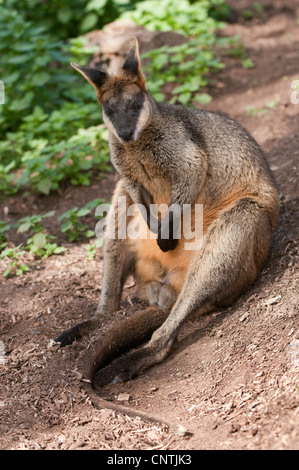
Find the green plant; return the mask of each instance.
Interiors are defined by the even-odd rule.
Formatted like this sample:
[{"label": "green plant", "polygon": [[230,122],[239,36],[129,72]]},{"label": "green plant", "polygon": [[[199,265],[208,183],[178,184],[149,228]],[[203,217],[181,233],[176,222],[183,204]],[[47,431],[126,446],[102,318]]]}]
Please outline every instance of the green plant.
[{"label": "green plant", "polygon": [[43,26],[48,31],[61,39],[66,39],[85,33],[94,29],[100,29],[106,24],[114,20],[119,16],[121,12],[128,8],[132,8],[134,4],[134,0],[56,0],[49,1],[31,0],[23,0],[20,2],[17,0],[4,0],[4,3],[7,7],[16,9],[24,15],[26,21],[31,21]]},{"label": "green plant", "polygon": [[[213,31],[217,28],[225,25],[215,20],[217,10],[225,5],[224,0],[203,0],[199,1],[179,0],[163,0],[163,3],[159,0],[147,0],[138,2],[134,10],[123,14],[122,17],[129,17],[138,24],[141,24],[151,31],[155,30],[168,31],[175,31],[184,35],[189,36],[199,35],[208,31]],[[210,12],[213,11],[213,16]]]},{"label": "green plant", "polygon": [[258,2],[254,2],[252,8],[253,9],[245,9],[243,12],[243,18],[247,20],[251,20],[251,19],[259,17],[260,15],[264,10],[264,8],[262,4]]},{"label": "green plant", "polygon": [[19,276],[30,269],[28,263],[26,263],[23,256],[27,253],[23,250],[21,244],[20,246],[5,248],[0,254],[0,259],[8,258],[10,260],[7,269],[3,272],[3,276],[7,278],[10,274],[14,274]]},{"label": "green plant", "polygon": [[247,69],[249,68],[253,68],[254,66],[254,65],[253,61],[249,58],[245,59],[242,62],[242,66]]},{"label": "green plant", "polygon": [[1,251],[1,247],[2,245],[5,246],[7,241],[6,234],[11,228],[11,226],[5,222],[0,220],[0,253]]},{"label": "green plant", "polygon": [[19,220],[17,224],[16,224],[19,233],[23,233],[31,229],[36,233],[41,233],[44,228],[44,226],[40,223],[46,218],[48,218],[54,216],[55,212],[56,211],[50,211],[43,215],[37,215],[27,216]]},{"label": "green plant", "polygon": [[51,143],[47,140],[42,138],[38,139],[33,139],[29,144],[31,149],[26,151],[22,158],[24,169],[22,176],[17,180],[16,184],[20,187],[29,184],[38,191],[44,194],[49,194],[50,191],[58,188],[61,181],[67,179],[74,185],[90,185],[91,170],[96,167],[101,174],[105,171],[111,170],[108,165],[109,153],[107,142],[103,136],[106,135],[106,130],[97,126],[93,126],[88,129],[79,129],[76,134],[72,135],[67,139],[58,141]]},{"label": "green plant", "polygon": [[193,2],[186,0],[166,0],[162,2],[156,0],[140,2],[133,12],[127,13],[123,16],[132,18],[135,22],[144,26],[151,30],[175,31],[182,34],[189,39],[184,44],[172,47],[166,46],[148,52],[142,56],[148,60],[147,72],[149,89],[157,100],[164,100],[163,87],[166,83],[172,82],[177,85],[172,92],[171,103],[177,102],[184,105],[192,103],[193,99],[202,104],[208,103],[212,98],[206,93],[198,94],[202,88],[206,86],[208,82],[207,76],[208,72],[214,72],[224,67],[219,58],[215,56],[215,51],[221,47],[227,46],[232,40],[227,38],[216,38],[215,30],[223,27],[224,23],[216,20],[217,14],[217,8],[221,9],[226,3],[221,0],[204,0],[200,2]]},{"label": "green plant", "polygon": [[[25,272],[30,270],[30,266],[28,262],[25,263],[24,259],[28,257],[29,254],[33,254],[36,259],[47,258],[55,253],[55,255],[62,254],[66,249],[54,242],[55,237],[44,232],[44,227],[42,223],[44,219],[52,217],[55,215],[55,211],[50,211],[42,215],[33,215],[22,218],[17,222],[13,224],[9,224],[3,221],[0,221],[0,259],[10,259],[8,267],[3,274],[6,277],[11,274],[21,275]],[[8,235],[9,231],[17,229],[17,233],[22,234],[29,231],[33,232],[32,236],[28,238],[25,244],[20,244],[14,247],[7,247],[8,241]]]},{"label": "green plant", "polygon": [[86,256],[87,260],[91,261],[92,260],[95,258],[96,250],[102,247],[104,240],[102,239],[97,239],[94,243],[90,244],[89,245],[85,247],[86,252]]},{"label": "green plant", "polygon": [[[0,5],[0,51],[1,57],[0,76],[5,85],[5,105],[0,107],[0,190],[5,193],[12,194],[25,185],[33,186],[35,190],[47,194],[52,190],[56,190],[63,179],[68,179],[74,184],[89,184],[88,169],[96,168],[103,172],[107,167],[108,154],[107,143],[95,126],[101,123],[100,108],[94,100],[90,86],[83,84],[68,63],[72,60],[83,62],[95,49],[86,46],[87,38],[75,38],[67,44],[48,33],[45,24],[39,25],[27,20],[26,8],[15,10],[17,2],[8,0]],[[32,7],[38,2],[31,0]],[[25,4],[29,6],[30,0],[26,0]],[[94,157],[88,162],[87,156]],[[78,155],[74,150],[78,146]],[[97,145],[98,151],[94,152]]]},{"label": "green plant", "polygon": [[257,108],[251,107],[247,107],[246,110],[248,116],[252,117],[256,115],[257,114],[264,114],[270,111],[270,109],[275,108],[277,107],[279,103],[278,102],[277,100],[273,100],[273,101],[268,102],[265,106]]},{"label": "green plant", "polygon": [[206,73],[217,70],[223,66],[214,51],[225,43],[225,38],[216,38],[215,31],[223,25],[219,20],[228,14],[227,6],[223,0],[204,0],[197,2],[185,0],[145,1],[141,2],[117,0],[55,0],[51,2],[41,2],[37,0],[1,0],[0,5],[0,77],[5,83],[5,106],[0,106],[0,190],[6,194],[14,194],[20,189],[31,188],[44,194],[57,190],[63,179],[73,184],[89,185],[92,170],[97,170],[100,176],[110,168],[108,164],[109,155],[106,132],[99,126],[101,119],[99,106],[94,100],[93,90],[74,73],[69,64],[70,60],[85,63],[94,49],[87,46],[87,38],[77,37],[81,32],[100,27],[119,16],[121,12],[131,9],[130,15],[139,23],[151,29],[175,30],[190,38],[189,42],[175,48],[168,48],[150,52],[148,56],[150,60],[149,83],[153,95],[158,99],[164,99],[163,84],[173,81],[177,85],[172,94],[172,102],[191,104],[193,97],[202,104],[210,101],[210,96],[205,93],[198,94],[207,83]]},{"label": "green plant", "polygon": [[31,253],[32,253],[38,258],[47,258],[53,254],[62,254],[66,249],[62,246],[58,246],[57,243],[50,243],[50,240],[56,238],[52,236],[44,233],[38,232],[30,238],[27,241],[26,249]]},{"label": "green plant", "polygon": [[60,254],[64,252],[65,248],[56,244],[50,241],[56,238],[48,233],[43,233],[44,227],[41,223],[44,219],[55,216],[55,211],[50,211],[43,215],[34,215],[25,217],[19,220],[15,227],[17,227],[17,233],[23,233],[31,230],[35,233],[32,237],[28,238],[25,248],[29,252],[34,254],[36,258],[46,258],[53,254]]},{"label": "green plant", "polygon": [[80,220],[82,218],[89,214],[94,208],[103,203],[103,199],[94,199],[81,208],[75,207],[67,211],[59,217],[59,221],[65,220],[61,226],[61,231],[66,234],[68,238],[71,242],[76,241],[83,232],[84,232],[85,237],[89,238],[94,236],[94,231],[90,230],[87,225]]}]

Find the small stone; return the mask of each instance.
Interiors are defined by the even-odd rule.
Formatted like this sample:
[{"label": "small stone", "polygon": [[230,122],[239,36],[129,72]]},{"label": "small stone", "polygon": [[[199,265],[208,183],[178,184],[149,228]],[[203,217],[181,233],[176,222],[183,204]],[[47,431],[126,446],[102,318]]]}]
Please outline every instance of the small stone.
[{"label": "small stone", "polygon": [[120,393],[122,394],[118,395],[117,400],[120,401],[126,401],[128,402],[132,397],[127,393]]}]

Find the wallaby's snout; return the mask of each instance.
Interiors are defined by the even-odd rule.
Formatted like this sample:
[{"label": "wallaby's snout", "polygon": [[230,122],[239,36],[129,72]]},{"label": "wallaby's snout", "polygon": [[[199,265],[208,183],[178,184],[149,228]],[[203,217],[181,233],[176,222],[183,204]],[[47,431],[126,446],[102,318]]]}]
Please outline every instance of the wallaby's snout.
[{"label": "wallaby's snout", "polygon": [[107,127],[116,138],[123,144],[134,142],[137,140],[143,130],[147,125],[151,117],[151,110],[152,106],[149,98],[145,92],[139,89],[136,85],[128,84],[122,88],[121,92],[114,92],[117,87],[117,81],[116,86],[104,95],[102,103],[103,115],[103,119]]},{"label": "wallaby's snout", "polygon": [[122,142],[129,143],[134,141],[134,129],[133,129],[130,127],[124,127],[118,131],[118,135]]}]

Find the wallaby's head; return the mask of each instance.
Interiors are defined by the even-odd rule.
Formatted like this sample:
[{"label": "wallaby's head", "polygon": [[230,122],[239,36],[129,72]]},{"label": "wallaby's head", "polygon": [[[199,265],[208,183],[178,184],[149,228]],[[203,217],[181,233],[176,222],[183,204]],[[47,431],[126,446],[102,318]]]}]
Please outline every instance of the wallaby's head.
[{"label": "wallaby's head", "polygon": [[95,89],[100,103],[102,105],[104,122],[108,128],[119,140],[123,144],[131,143],[137,140],[140,134],[150,121],[152,113],[153,102],[148,93],[145,81],[145,77],[141,68],[137,38],[131,38],[130,49],[118,76],[113,76],[104,71],[88,67],[83,67],[73,63],[70,64],[87,79]]}]

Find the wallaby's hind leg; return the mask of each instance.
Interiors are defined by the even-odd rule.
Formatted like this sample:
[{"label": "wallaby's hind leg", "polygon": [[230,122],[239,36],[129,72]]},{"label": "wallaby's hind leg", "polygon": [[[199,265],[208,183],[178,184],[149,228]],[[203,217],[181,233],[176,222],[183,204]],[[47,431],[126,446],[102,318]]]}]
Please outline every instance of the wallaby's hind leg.
[{"label": "wallaby's hind leg", "polygon": [[118,238],[118,220],[124,220],[123,214],[119,214],[118,198],[122,196],[126,197],[124,206],[121,206],[121,210],[126,211],[128,206],[133,202],[126,192],[121,182],[119,182],[116,188],[112,201],[112,207],[107,217],[106,226],[106,238],[104,244],[104,274],[100,301],[94,317],[79,324],[63,332],[55,341],[60,343],[62,347],[72,343],[75,340],[80,338],[91,331],[97,328],[102,322],[105,315],[118,310],[124,283],[129,274],[133,272],[135,262],[134,255],[129,251],[127,240]]},{"label": "wallaby's hind leg", "polygon": [[109,367],[114,369],[115,381],[126,381],[137,375],[140,371],[160,362],[167,356],[183,323],[194,313],[205,313],[221,306],[229,305],[255,280],[266,258],[271,237],[272,229],[266,209],[261,208],[255,201],[245,198],[238,201],[235,206],[223,213],[210,227],[205,239],[203,247],[194,254],[185,283],[167,319],[159,329],[155,332],[147,345],[112,362]]}]

